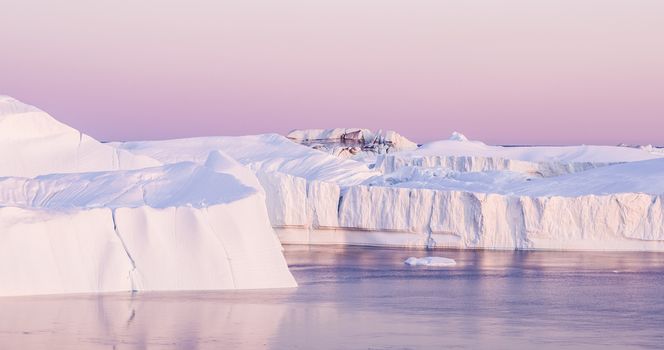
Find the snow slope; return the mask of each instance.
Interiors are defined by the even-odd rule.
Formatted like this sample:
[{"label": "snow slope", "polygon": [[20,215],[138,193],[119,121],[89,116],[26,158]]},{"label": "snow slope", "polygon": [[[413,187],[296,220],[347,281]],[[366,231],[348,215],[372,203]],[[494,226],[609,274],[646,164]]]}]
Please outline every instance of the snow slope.
[{"label": "snow slope", "polygon": [[322,225],[334,226],[338,222],[336,217],[341,187],[360,184],[369,179],[380,175],[379,172],[370,169],[364,163],[348,159],[343,159],[293,142],[282,136],[273,134],[233,137],[211,137],[156,141],[117,143],[112,145],[134,153],[155,158],[164,163],[170,163],[184,160],[202,163],[208,152],[216,150],[222,151],[254,171],[266,193],[266,203],[271,223],[275,227],[308,227],[313,220]]},{"label": "snow slope", "polygon": [[34,178],[0,178],[0,295],[11,295],[120,291],[234,289],[292,287],[295,282],[288,270],[278,241],[269,223],[262,189],[246,185],[258,181],[254,179],[241,179],[233,175],[247,170],[229,159],[213,153],[205,166],[189,162],[137,170],[47,175]]},{"label": "snow slope", "polygon": [[33,177],[41,174],[82,172],[127,169],[136,169],[161,164],[147,157],[139,156],[100,143],[89,136],[59,122],[46,113],[35,107],[24,104],[8,96],[0,95],[0,172],[0,176],[10,176]]},{"label": "snow slope", "polygon": [[271,223],[275,227],[308,227],[314,219],[319,225],[337,226],[337,210],[341,187],[360,184],[369,179],[380,175],[379,172],[371,170],[364,163],[348,159],[343,159],[293,142],[282,136],[273,134],[233,137],[210,137],[155,141],[116,143],[112,145],[137,154],[152,157],[164,163],[171,163],[184,160],[202,163],[209,152],[219,149],[254,171],[266,194],[266,203]]},{"label": "snow slope", "polygon": [[111,145],[136,154],[150,157],[165,163],[170,163],[182,161],[204,162],[209,152],[219,150],[246,166],[256,171],[267,172],[278,172],[302,178],[338,183],[344,185],[358,184],[369,178],[381,174],[368,168],[366,164],[351,160],[343,159],[295,143],[282,136],[275,134],[264,134],[262,135],[231,137],[208,137],[155,141],[146,141],[119,143],[115,143]]}]

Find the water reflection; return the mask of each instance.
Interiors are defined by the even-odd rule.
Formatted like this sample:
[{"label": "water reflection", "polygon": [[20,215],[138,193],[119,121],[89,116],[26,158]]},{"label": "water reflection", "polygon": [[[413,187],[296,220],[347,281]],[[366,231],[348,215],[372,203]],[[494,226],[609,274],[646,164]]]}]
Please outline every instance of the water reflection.
[{"label": "water reflection", "polygon": [[156,349],[160,348],[177,349],[209,349],[225,347],[254,349],[264,347],[268,339],[273,336],[284,315],[287,307],[283,300],[288,296],[289,291],[281,291],[256,304],[251,302],[252,297],[234,292],[217,293],[213,292],[196,292],[121,294],[94,296],[87,295],[54,297],[0,298],[0,342],[2,349]]},{"label": "water reflection", "polygon": [[240,292],[197,292],[121,294],[0,298],[0,349],[217,349],[221,348],[244,349],[438,349],[442,347],[509,349],[607,348],[657,347],[664,342],[661,330],[664,325],[664,254],[646,253],[439,251],[434,254],[456,259],[458,264],[453,268],[408,267],[402,263],[407,257],[428,254],[419,250],[287,246],[285,255],[301,287],[296,289]]}]

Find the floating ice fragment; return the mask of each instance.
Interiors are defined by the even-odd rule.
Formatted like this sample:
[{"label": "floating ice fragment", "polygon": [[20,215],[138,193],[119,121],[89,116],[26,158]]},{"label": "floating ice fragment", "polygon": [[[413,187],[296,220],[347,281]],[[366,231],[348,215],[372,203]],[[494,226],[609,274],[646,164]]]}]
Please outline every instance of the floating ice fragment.
[{"label": "floating ice fragment", "polygon": [[456,261],[452,259],[441,257],[427,257],[421,258],[411,257],[405,260],[405,264],[412,266],[428,266],[437,267],[454,266],[456,265]]}]

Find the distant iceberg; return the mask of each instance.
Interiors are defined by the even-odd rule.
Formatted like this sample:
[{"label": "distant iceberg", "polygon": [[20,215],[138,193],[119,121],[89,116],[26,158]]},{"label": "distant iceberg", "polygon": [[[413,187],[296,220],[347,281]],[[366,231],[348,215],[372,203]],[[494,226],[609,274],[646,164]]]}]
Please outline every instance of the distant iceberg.
[{"label": "distant iceberg", "polygon": [[356,128],[335,128],[333,129],[313,129],[293,130],[286,136],[295,142],[344,158],[355,158],[370,157],[380,154],[384,154],[416,149],[418,145],[392,130],[383,130],[373,131],[368,129]]},{"label": "distant iceberg", "polygon": [[465,135],[458,132],[454,131],[450,137],[449,140],[451,141],[468,142],[469,140]]}]

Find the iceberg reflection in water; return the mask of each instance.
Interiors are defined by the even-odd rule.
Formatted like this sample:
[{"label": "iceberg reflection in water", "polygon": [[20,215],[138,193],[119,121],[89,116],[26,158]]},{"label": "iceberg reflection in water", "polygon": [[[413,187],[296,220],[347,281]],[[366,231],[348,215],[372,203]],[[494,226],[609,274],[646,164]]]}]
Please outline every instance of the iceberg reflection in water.
[{"label": "iceberg reflection in water", "polygon": [[20,297],[0,298],[0,347],[4,349],[221,349],[340,349],[438,349],[442,347],[529,349],[587,348],[591,349],[658,348],[663,341],[661,330],[664,325],[664,254],[654,253],[464,251],[446,250],[433,253],[455,259],[458,265],[444,269],[404,265],[405,258],[432,253],[418,250],[370,248],[286,246],[285,254],[300,287],[284,290],[154,293]]}]

